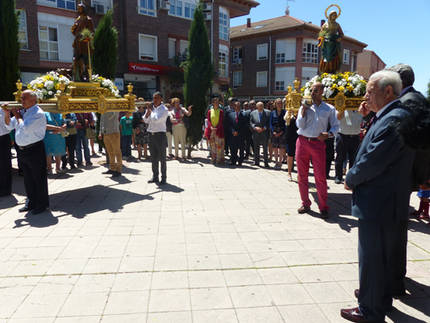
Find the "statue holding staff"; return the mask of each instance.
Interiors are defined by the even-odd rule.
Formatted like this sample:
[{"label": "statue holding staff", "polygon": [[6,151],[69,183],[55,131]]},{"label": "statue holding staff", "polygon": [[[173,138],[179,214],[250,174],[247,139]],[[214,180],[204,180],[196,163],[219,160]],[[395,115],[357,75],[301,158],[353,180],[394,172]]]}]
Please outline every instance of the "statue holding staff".
[{"label": "statue holding staff", "polygon": [[[321,28],[318,39],[319,41],[318,47],[321,47],[321,58],[319,66],[320,73],[336,73],[340,67],[341,61],[341,46],[340,42],[344,35],[341,26],[335,20],[341,15],[341,10],[338,5],[332,4],[325,10],[325,15],[328,20],[323,25]],[[332,7],[336,7],[339,11],[338,13],[333,9],[327,17],[327,11]]]},{"label": "statue holding staff", "polygon": [[75,81],[82,81],[86,79],[89,81],[89,74],[91,49],[88,43],[91,39],[82,34],[83,31],[86,30],[93,34],[94,28],[92,19],[86,13],[84,4],[80,3],[78,6],[78,11],[79,15],[76,19],[71,29],[72,33],[75,37],[73,44],[74,53],[73,58],[73,77]]}]

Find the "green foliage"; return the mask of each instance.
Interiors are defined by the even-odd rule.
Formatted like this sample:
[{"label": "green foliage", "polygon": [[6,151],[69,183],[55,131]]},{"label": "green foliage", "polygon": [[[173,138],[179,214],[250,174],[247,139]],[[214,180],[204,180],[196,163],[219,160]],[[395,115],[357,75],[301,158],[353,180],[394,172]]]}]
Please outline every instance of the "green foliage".
[{"label": "green foliage", "polygon": [[428,84],[427,94],[427,98],[430,104],[430,80]]},{"label": "green foliage", "polygon": [[202,137],[202,126],[204,122],[204,116],[207,106],[207,94],[212,82],[213,74],[213,66],[211,60],[211,53],[207,30],[201,6],[198,6],[195,11],[194,18],[189,33],[189,48],[186,62],[183,64],[185,74],[184,97],[186,106],[193,105],[192,114],[190,118],[190,126],[187,132],[188,139],[193,145],[198,143]]},{"label": "green foliage", "polygon": [[100,21],[95,31],[93,41],[94,45],[93,64],[94,72],[99,75],[109,79],[113,79],[116,71],[118,46],[118,32],[115,27],[112,26],[112,19],[113,11],[110,9]]},{"label": "green foliage", "polygon": [[[94,72],[99,75],[109,79],[114,79],[118,57],[118,32],[114,26],[113,28],[112,21],[113,11],[110,9],[100,21],[95,31],[93,42],[94,49],[93,56],[93,64]],[[100,119],[101,115],[97,112],[96,134],[98,135],[100,131]]]},{"label": "green foliage", "polygon": [[13,100],[13,94],[16,90],[16,83],[19,77],[18,58],[19,54],[18,29],[18,15],[15,10],[15,0],[1,0],[0,5],[0,79],[3,83],[0,87],[0,100]]},{"label": "green foliage", "polygon": [[233,91],[231,88],[227,88],[229,89],[224,93],[224,101],[225,103],[228,102],[228,99],[233,97],[234,96]]}]

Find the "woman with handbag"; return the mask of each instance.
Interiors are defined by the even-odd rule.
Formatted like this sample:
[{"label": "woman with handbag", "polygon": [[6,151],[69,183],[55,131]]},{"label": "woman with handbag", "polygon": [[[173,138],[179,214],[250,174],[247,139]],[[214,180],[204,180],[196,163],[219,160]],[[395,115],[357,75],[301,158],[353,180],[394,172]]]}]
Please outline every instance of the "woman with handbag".
[{"label": "woman with handbag", "polygon": [[66,114],[65,118],[66,126],[66,130],[69,134],[65,139],[67,154],[62,156],[62,167],[61,167],[64,171],[66,168],[67,162],[68,162],[71,169],[76,169],[75,162],[76,139],[76,137],[77,131],[75,125],[77,119],[74,113],[69,113],[71,114]]},{"label": "woman with handbag", "polygon": [[60,167],[61,163],[61,158],[65,153],[65,138],[68,134],[66,131],[66,123],[65,125],[61,114],[45,112],[46,122],[47,120],[46,132],[44,140],[47,162],[47,173],[52,175],[52,157],[55,156],[56,169],[56,173],[60,174],[64,172]]}]

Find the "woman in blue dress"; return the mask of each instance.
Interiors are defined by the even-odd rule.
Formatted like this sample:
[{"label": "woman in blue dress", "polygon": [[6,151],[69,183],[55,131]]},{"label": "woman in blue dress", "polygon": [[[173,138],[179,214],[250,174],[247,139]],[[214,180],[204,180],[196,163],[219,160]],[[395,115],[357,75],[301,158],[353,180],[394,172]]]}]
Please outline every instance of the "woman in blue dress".
[{"label": "woman in blue dress", "polygon": [[46,132],[44,140],[45,147],[47,158],[47,170],[48,174],[52,174],[52,156],[56,157],[55,158],[56,168],[56,173],[59,174],[63,172],[61,168],[61,158],[65,153],[65,140],[61,133],[65,131],[65,124],[61,114],[45,112],[47,123]]}]

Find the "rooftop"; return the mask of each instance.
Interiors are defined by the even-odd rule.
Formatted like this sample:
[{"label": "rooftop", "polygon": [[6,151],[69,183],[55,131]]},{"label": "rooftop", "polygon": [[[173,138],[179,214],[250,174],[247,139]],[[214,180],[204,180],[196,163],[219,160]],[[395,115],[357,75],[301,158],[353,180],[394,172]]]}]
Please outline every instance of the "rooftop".
[{"label": "rooftop", "polygon": [[[291,16],[284,15],[279,17],[273,18],[266,20],[259,21],[251,23],[251,27],[247,27],[247,25],[242,25],[230,28],[230,38],[232,39],[240,37],[252,36],[254,35],[296,28],[304,28],[315,31],[315,32],[319,32],[320,26],[299,19]],[[344,36],[345,39],[353,42],[365,47],[368,45],[348,36]]]}]

